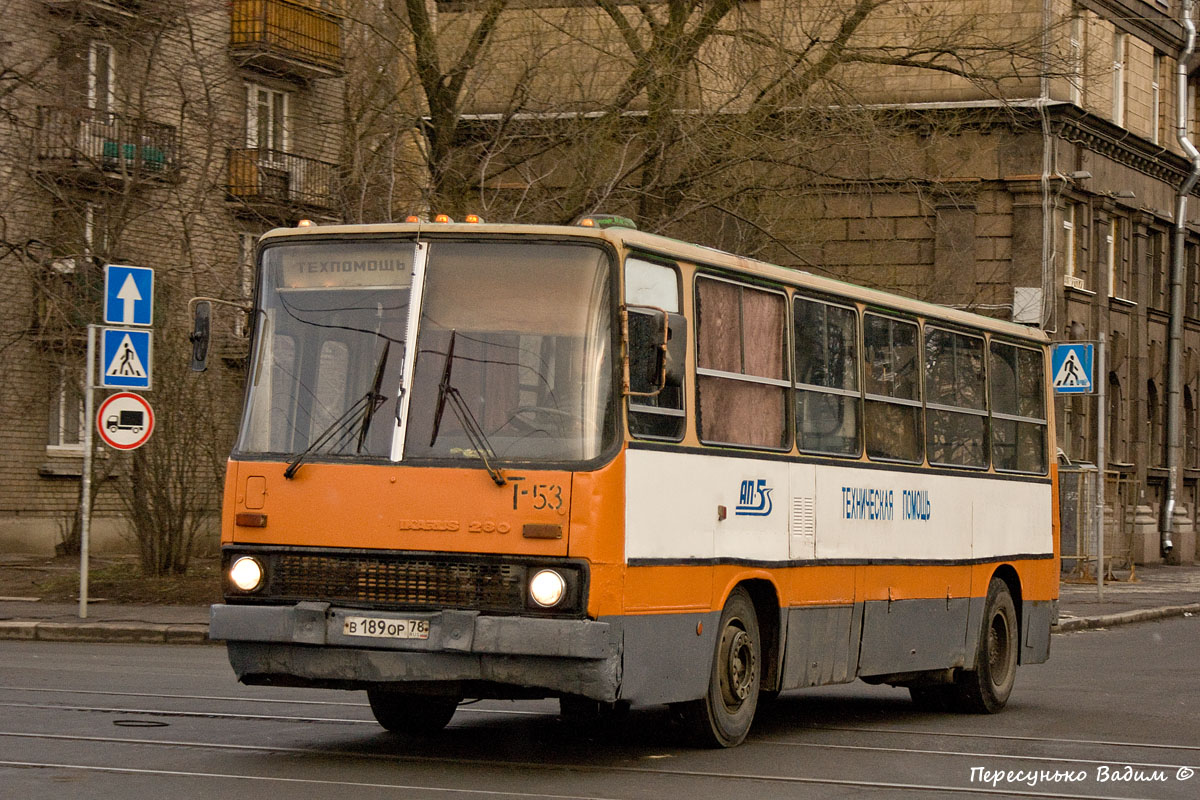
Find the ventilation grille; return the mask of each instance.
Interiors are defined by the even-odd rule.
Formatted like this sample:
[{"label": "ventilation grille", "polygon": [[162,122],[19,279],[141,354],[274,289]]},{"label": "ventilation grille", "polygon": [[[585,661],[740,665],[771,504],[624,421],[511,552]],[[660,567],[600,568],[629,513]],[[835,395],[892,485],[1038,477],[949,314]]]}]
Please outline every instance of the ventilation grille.
[{"label": "ventilation grille", "polygon": [[380,607],[433,608],[465,608],[497,612],[519,612],[523,607],[524,566],[449,559],[384,559],[360,555],[277,554],[271,561],[269,582],[266,593],[273,600],[319,599],[335,603]]}]

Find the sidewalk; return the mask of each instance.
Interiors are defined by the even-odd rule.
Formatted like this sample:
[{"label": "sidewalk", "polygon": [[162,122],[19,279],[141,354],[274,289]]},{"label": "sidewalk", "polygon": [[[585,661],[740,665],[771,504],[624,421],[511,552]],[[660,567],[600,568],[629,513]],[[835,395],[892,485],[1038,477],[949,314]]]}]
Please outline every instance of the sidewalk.
[{"label": "sidewalk", "polygon": [[[47,603],[0,598],[0,639],[137,643],[208,644],[209,608],[190,606],[116,605],[105,603],[89,604],[87,619],[79,619],[78,604]],[[1058,633],[1125,624],[1188,614],[1200,614],[1200,565],[1179,567],[1159,566],[1137,568],[1135,582],[1105,583],[1102,601],[1098,599],[1096,584],[1061,584]]]}]

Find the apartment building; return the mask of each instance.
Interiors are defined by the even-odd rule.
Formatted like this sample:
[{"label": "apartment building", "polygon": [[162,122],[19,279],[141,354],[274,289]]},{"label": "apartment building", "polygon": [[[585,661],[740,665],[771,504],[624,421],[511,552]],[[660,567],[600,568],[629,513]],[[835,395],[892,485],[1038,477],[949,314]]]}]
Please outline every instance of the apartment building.
[{"label": "apartment building", "polygon": [[[842,0],[736,3],[721,17],[675,3],[595,4],[522,0],[495,23],[486,64],[467,85],[460,138],[477,177],[474,199],[489,217],[602,210],[641,217],[651,208],[650,227],[773,261],[1041,327],[1057,340],[1107,340],[1105,460],[1121,491],[1113,517],[1139,528],[1133,554],[1140,563],[1160,560],[1159,533],[1170,484],[1175,490],[1176,561],[1195,559],[1193,528],[1200,497],[1200,207],[1188,205],[1179,398],[1168,397],[1171,268],[1177,193],[1192,167],[1176,137],[1177,65],[1185,43],[1179,0],[913,0],[879,6]],[[1096,463],[1098,447],[1096,398],[1079,397],[1056,403],[1060,464]],[[459,47],[484,19],[481,3],[437,2],[441,32]],[[1177,402],[1181,423],[1173,478],[1167,436],[1167,402]],[[687,165],[641,194],[637,192],[670,166],[659,156],[672,148]],[[1187,130],[1197,140],[1196,78],[1185,85]],[[616,130],[619,117],[628,133],[594,144],[597,118]],[[677,128],[669,140],[651,129],[664,122]],[[524,126],[527,143],[499,138]],[[555,135],[587,144],[576,148],[552,142]],[[721,177],[706,184],[684,182],[705,173]],[[704,158],[705,142],[717,142],[719,156]],[[511,168],[475,169],[508,158]],[[747,166],[721,171],[722,159]]]},{"label": "apartment building", "polygon": [[[338,178],[344,91],[343,14],[328,0],[0,0],[6,29],[0,36],[0,246],[0,361],[5,377],[0,390],[0,550],[49,552],[69,536],[78,505],[83,461],[85,346],[87,324],[100,322],[102,266],[111,262],[155,268],[155,361],[149,398],[162,418],[173,415],[202,431],[185,457],[218,463],[227,454],[240,397],[245,320],[233,312],[219,316],[214,374],[197,383],[185,374],[188,298],[201,294],[236,301],[251,293],[251,258],[254,241],[263,231],[304,218],[338,219]],[[126,508],[115,488],[130,473],[131,457],[99,446],[93,540],[98,548],[129,548]],[[163,436],[187,436],[187,424],[163,427]]]}]

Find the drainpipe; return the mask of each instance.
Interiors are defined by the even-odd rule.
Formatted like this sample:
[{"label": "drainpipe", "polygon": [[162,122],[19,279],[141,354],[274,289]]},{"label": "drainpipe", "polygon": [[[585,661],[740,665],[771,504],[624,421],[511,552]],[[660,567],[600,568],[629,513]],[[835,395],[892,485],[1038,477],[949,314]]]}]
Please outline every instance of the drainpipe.
[{"label": "drainpipe", "polygon": [[1172,535],[1173,522],[1182,451],[1181,411],[1182,407],[1182,330],[1183,326],[1186,228],[1188,197],[1200,178],[1200,153],[1188,137],[1188,80],[1195,58],[1196,28],[1192,18],[1192,0],[1184,0],[1181,4],[1181,23],[1185,32],[1185,43],[1177,64],[1177,140],[1191,164],[1191,171],[1179,188],[1177,196],[1170,288],[1171,303],[1168,342],[1167,416],[1166,420],[1168,481],[1166,501],[1160,522],[1160,550],[1165,559],[1173,549]]}]

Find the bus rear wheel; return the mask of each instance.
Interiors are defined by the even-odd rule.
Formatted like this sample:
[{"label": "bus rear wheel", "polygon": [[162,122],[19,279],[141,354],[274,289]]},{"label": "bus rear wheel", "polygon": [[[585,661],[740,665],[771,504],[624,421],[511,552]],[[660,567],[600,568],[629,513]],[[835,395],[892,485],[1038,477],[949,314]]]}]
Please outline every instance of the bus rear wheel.
[{"label": "bus rear wheel", "polygon": [[703,746],[733,747],[741,743],[748,733],[757,707],[761,677],[761,641],[757,616],[753,603],[745,590],[739,587],[732,592],[722,612],[711,670],[708,690],[704,698],[685,704],[679,709],[683,720],[693,738]]},{"label": "bus rear wheel", "polygon": [[1000,578],[992,577],[986,599],[975,669],[962,671],[956,678],[959,710],[972,713],[996,713],[1005,707],[1014,685],[1018,659],[1019,635],[1015,605],[1007,584]]},{"label": "bus rear wheel", "polygon": [[453,695],[428,695],[407,693],[381,688],[373,688],[366,690],[373,715],[380,725],[390,732],[412,736],[428,735],[444,729],[454,714],[461,699]]}]

